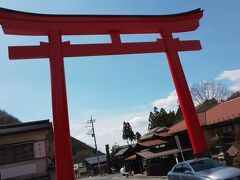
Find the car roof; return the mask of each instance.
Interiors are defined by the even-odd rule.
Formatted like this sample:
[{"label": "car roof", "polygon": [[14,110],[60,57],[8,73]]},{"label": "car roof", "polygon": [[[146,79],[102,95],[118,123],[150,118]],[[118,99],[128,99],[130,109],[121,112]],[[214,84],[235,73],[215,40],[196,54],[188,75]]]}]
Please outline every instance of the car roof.
[{"label": "car roof", "polygon": [[[196,159],[191,159],[191,160],[183,161],[183,162],[181,162],[181,163],[187,163],[187,164],[190,164],[194,162],[197,162],[202,160],[211,159],[206,157],[205,158],[196,158]],[[179,164],[180,164],[180,163]]]}]

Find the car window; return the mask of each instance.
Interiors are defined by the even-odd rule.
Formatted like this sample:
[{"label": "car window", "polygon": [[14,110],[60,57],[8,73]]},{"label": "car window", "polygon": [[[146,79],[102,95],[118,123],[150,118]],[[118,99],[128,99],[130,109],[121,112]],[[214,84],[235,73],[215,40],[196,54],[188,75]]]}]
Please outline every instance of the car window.
[{"label": "car window", "polygon": [[173,170],[173,172],[183,172],[181,171],[182,169],[182,164],[180,164],[176,166]]},{"label": "car window", "polygon": [[192,171],[190,167],[188,165],[184,164],[180,164],[178,165],[174,168],[173,172],[178,172],[183,173],[187,171]]},{"label": "car window", "polygon": [[187,165],[186,164],[182,164],[182,172],[184,172],[188,171],[192,172],[191,168]]},{"label": "car window", "polygon": [[204,160],[193,161],[195,162],[190,163],[191,166],[194,170],[196,172],[205,170],[217,167],[224,165],[212,159],[202,159]]}]

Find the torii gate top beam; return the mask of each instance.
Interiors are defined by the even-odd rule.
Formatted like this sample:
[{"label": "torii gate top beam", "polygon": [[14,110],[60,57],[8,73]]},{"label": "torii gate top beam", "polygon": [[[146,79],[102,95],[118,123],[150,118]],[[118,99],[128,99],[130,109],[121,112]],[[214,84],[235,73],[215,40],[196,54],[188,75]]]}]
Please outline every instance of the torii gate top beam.
[{"label": "torii gate top beam", "polygon": [[204,12],[200,9],[197,9],[183,13],[167,15],[57,15],[29,13],[0,8],[0,23],[2,26],[5,34],[26,35],[33,35],[37,36],[48,35],[49,31],[57,30],[61,31],[61,35],[95,35],[108,34],[112,31],[116,31],[120,34],[134,34],[155,33],[159,33],[163,29],[167,29],[173,32],[183,32],[192,31],[198,28],[199,24],[199,20],[202,16]]}]

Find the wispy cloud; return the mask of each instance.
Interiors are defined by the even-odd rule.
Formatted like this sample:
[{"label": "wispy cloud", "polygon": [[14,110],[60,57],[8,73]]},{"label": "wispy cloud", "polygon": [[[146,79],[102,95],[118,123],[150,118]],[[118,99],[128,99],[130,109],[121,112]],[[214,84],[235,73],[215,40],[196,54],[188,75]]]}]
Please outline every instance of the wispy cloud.
[{"label": "wispy cloud", "polygon": [[228,80],[232,82],[234,84],[229,88],[233,91],[237,91],[240,90],[240,69],[235,69],[237,70],[232,70],[224,71],[220,74],[217,76],[216,80]]},{"label": "wispy cloud", "polygon": [[170,92],[168,96],[165,98],[158,99],[152,102],[152,105],[158,108],[164,108],[166,110],[176,110],[177,108],[177,101],[178,97],[177,96],[176,91],[171,91],[173,92]]}]

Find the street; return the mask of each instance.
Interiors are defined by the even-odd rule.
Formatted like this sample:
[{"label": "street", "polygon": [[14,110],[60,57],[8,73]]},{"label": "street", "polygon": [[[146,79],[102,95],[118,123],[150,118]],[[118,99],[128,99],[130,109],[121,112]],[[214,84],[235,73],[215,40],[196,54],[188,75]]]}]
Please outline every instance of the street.
[{"label": "street", "polygon": [[136,175],[132,177],[128,177],[122,176],[122,175],[118,173],[119,174],[117,174],[102,176],[101,177],[99,176],[94,177],[82,178],[80,179],[89,180],[124,180],[128,179],[131,180],[129,179],[138,180],[163,180],[168,178],[164,177],[160,179],[159,177],[147,177],[140,175]]}]

